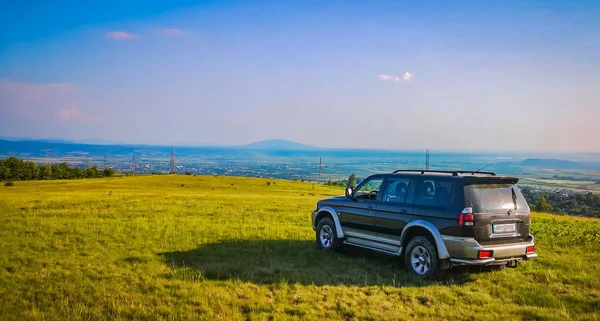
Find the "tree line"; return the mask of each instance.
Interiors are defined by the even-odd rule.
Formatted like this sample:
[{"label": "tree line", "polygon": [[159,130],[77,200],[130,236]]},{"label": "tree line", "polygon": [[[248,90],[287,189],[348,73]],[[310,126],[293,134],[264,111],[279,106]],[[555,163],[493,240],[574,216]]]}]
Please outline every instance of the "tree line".
[{"label": "tree line", "polygon": [[568,196],[557,193],[535,193],[525,187],[522,192],[531,208],[533,210],[541,212],[546,212],[558,214],[565,214],[577,216],[600,217],[600,195],[590,193],[576,193]]},{"label": "tree line", "polygon": [[96,166],[90,167],[86,169],[77,167],[70,167],[67,163],[63,163],[52,165],[38,165],[31,161],[26,161],[13,156],[6,159],[0,160],[0,181],[35,180],[65,179],[88,178],[92,178],[109,177],[114,176],[115,172],[113,168],[106,168],[101,170]]},{"label": "tree line", "polygon": [[551,177],[541,177],[541,179],[552,180],[560,180],[579,181],[590,181],[592,180],[588,177],[580,177],[568,176],[554,175]]}]

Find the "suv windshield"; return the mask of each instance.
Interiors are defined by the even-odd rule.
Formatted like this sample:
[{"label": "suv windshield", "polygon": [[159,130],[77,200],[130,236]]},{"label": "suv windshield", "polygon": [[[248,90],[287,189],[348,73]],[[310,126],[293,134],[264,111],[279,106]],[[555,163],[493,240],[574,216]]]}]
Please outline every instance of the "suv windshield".
[{"label": "suv windshield", "polygon": [[474,184],[465,186],[465,203],[472,208],[474,213],[507,213],[512,210],[516,210],[518,212],[529,212],[529,208],[525,199],[516,185],[508,183],[504,184]]}]

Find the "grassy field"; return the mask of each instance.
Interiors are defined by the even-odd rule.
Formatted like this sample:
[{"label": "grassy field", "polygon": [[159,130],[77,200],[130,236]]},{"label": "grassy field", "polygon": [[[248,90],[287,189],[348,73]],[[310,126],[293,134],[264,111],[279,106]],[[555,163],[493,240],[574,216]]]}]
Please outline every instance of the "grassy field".
[{"label": "grassy field", "polygon": [[583,193],[591,192],[596,193],[600,193],[600,184],[596,184],[595,181],[585,181],[563,180],[546,179],[534,178],[523,178],[519,181],[519,185],[524,186],[532,188],[553,189],[568,189],[576,192]]},{"label": "grassy field", "polygon": [[534,214],[533,229],[540,258],[523,264],[519,268],[493,272],[477,269],[454,269],[442,282],[420,282],[408,278],[399,259],[347,247],[342,253],[324,253],[316,250],[309,214],[317,200],[326,196],[343,194],[343,190],[299,182],[245,178],[186,176],[143,176],[89,180],[16,182],[14,187],[0,187],[0,320],[136,319],[313,320],[393,320],[416,319],[493,320],[600,320],[600,220]]}]

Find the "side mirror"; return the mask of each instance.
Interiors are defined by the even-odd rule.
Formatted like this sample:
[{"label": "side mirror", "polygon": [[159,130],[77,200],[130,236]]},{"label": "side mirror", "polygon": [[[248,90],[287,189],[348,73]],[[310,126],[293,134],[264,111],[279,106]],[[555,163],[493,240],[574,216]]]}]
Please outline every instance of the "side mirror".
[{"label": "side mirror", "polygon": [[346,198],[352,198],[353,192],[353,191],[352,187],[347,187],[345,191],[345,194]]}]

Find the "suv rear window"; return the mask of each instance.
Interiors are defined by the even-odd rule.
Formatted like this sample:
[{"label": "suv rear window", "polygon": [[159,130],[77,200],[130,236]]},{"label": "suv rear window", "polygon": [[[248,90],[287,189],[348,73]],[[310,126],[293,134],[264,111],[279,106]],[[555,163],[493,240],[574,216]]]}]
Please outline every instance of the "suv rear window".
[{"label": "suv rear window", "polygon": [[472,207],[474,213],[506,213],[510,210],[515,208],[515,203],[517,212],[529,212],[530,210],[526,201],[519,189],[515,184],[505,183],[503,184],[479,184],[465,185],[465,201],[466,205]]}]

